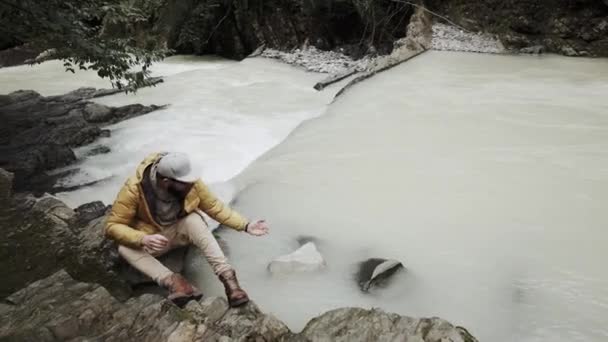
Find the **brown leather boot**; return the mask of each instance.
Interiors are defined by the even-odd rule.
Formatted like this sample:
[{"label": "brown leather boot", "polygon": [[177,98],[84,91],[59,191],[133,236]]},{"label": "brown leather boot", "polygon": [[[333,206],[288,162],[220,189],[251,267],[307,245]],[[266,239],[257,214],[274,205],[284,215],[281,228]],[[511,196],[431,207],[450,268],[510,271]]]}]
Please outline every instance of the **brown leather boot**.
[{"label": "brown leather boot", "polygon": [[169,294],[167,298],[177,305],[177,306],[182,307],[186,304],[191,300],[200,300],[202,297],[204,295],[193,286],[181,275],[177,273],[173,273],[173,274],[161,280],[161,285],[169,290]]},{"label": "brown leather boot", "polygon": [[229,305],[232,307],[237,307],[245,304],[249,302],[249,298],[246,292],[241,288],[239,284],[234,270],[227,270],[220,274],[219,277],[225,288],[226,295],[228,299]]}]

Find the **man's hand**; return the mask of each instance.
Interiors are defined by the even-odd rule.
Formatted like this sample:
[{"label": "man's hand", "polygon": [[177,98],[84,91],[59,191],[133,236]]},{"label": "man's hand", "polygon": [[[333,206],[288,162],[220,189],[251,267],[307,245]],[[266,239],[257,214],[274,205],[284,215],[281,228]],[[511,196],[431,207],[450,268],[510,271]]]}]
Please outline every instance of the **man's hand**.
[{"label": "man's hand", "polygon": [[260,220],[254,223],[249,223],[245,231],[251,235],[257,236],[260,236],[268,234],[269,230],[269,228],[265,220]]},{"label": "man's hand", "polygon": [[158,234],[152,235],[147,235],[142,239],[142,243],[144,247],[150,251],[157,252],[161,252],[165,250],[169,247],[169,240],[162,235]]}]

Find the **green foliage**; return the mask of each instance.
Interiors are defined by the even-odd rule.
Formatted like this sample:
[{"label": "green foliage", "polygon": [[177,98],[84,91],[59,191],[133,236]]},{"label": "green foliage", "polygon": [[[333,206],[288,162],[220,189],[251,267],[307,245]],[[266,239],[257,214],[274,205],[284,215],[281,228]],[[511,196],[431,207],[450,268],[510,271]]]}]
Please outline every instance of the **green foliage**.
[{"label": "green foliage", "polygon": [[163,59],[169,51],[150,44],[141,45],[132,37],[118,37],[104,34],[104,26],[109,25],[134,25],[148,21],[161,4],[161,0],[144,1],[137,5],[129,1],[114,0],[0,0],[0,18],[2,22],[0,33],[15,37],[42,51],[50,50],[52,57],[63,61],[67,71],[74,72],[78,69],[96,71],[99,77],[109,79],[116,88],[133,91],[140,87],[150,85],[150,64]]}]

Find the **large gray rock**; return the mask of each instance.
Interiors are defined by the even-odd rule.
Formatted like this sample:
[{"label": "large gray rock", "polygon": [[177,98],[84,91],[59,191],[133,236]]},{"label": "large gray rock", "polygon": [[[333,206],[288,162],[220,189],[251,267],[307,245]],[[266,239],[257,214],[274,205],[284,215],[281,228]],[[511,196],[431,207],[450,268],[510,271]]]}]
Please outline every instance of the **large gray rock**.
[{"label": "large gray rock", "polygon": [[344,308],[330,311],[310,321],[299,335],[299,341],[366,342],[382,342],[402,341],[415,342],[473,342],[478,341],[464,329],[453,325],[446,321],[439,318],[424,318],[418,319],[385,312],[377,309],[371,310],[356,308]]}]

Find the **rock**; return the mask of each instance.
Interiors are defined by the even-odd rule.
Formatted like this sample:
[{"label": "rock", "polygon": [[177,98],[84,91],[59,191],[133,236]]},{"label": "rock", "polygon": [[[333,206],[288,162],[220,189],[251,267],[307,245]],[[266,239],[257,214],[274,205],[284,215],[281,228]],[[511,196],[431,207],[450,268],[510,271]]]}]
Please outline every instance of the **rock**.
[{"label": "rock", "polygon": [[12,192],[14,175],[12,173],[0,168],[0,204],[6,205],[12,196]]},{"label": "rock", "polygon": [[106,154],[111,152],[111,150],[109,147],[102,145],[100,145],[90,150],[86,155],[89,156],[93,156],[102,154]]},{"label": "rock", "polygon": [[565,55],[568,56],[577,56],[578,54],[576,50],[570,46],[562,46],[560,52]]},{"label": "rock", "polygon": [[112,117],[112,111],[109,107],[95,103],[88,103],[84,108],[84,119],[89,122],[96,123],[101,123],[109,121]]},{"label": "rock", "polygon": [[505,52],[505,48],[498,38],[491,34],[466,31],[454,26],[447,25],[439,23],[435,23],[432,27],[432,47],[434,50],[457,51],[471,52],[492,53],[501,53]]},{"label": "rock", "polygon": [[17,91],[0,97],[0,120],[3,124],[0,128],[0,167],[15,174],[14,187],[17,191],[34,191],[41,192],[50,191],[59,175],[50,175],[46,171],[66,166],[77,160],[72,148],[91,143],[107,133],[101,127],[156,110],[162,107],[154,106],[131,105],[115,108],[111,108],[85,101],[91,98],[116,92],[116,90],[97,90],[93,88],[81,88],[64,95],[44,97],[33,91]]},{"label": "rock", "polygon": [[290,254],[278,257],[267,266],[271,274],[282,274],[317,271],[325,268],[326,264],[324,258],[318,251],[315,244],[311,242],[309,242]]},{"label": "rock", "polygon": [[76,213],[69,207],[63,202],[56,197],[49,194],[45,194],[44,196],[36,200],[36,202],[33,207],[33,210],[43,213],[46,217],[50,218],[55,222],[59,224],[67,226],[75,217]]},{"label": "rock", "polygon": [[361,342],[384,341],[388,342],[395,341],[440,342],[444,341],[461,342],[474,342],[478,341],[463,328],[454,326],[448,322],[439,318],[424,318],[418,319],[385,312],[377,309],[367,310],[356,308],[344,308],[330,311],[310,321],[298,336],[299,341],[328,341]]},{"label": "rock", "polygon": [[383,287],[388,285],[390,278],[396,273],[404,268],[402,263],[393,259],[371,258],[359,264],[359,270],[356,277],[358,284],[363,292],[368,292],[373,287]]},{"label": "rock", "polygon": [[95,201],[89,203],[83,204],[76,208],[75,211],[76,212],[78,221],[83,223],[87,223],[94,219],[105,215],[108,210],[111,206],[106,206],[103,202],[99,201]]},{"label": "rock", "polygon": [[493,34],[503,43],[506,49],[516,52],[523,48],[541,45],[549,52],[564,54],[575,56],[577,51],[584,51],[590,56],[608,56],[608,46],[596,43],[606,38],[606,33],[602,29],[602,21],[608,20],[608,8],[599,0],[553,1],[549,2],[521,0],[506,0],[501,2],[468,0],[447,1],[428,0],[424,2],[435,12],[471,32],[480,32]]},{"label": "rock", "polygon": [[36,57],[40,51],[40,50],[27,45],[21,45],[8,49],[0,51],[0,67],[6,67],[20,65],[26,63],[27,59],[32,59]]},{"label": "rock", "polygon": [[544,46],[540,45],[536,45],[534,46],[528,47],[520,49],[519,52],[523,54],[531,54],[538,55],[543,53],[545,49]]},{"label": "rock", "polygon": [[32,59],[27,60],[23,63],[28,64],[41,63],[54,58],[57,52],[57,50],[53,48],[54,49],[49,49],[42,52]]},{"label": "rock", "polygon": [[290,333],[289,329],[281,322],[272,316],[262,313],[256,305],[252,302],[238,309],[230,309],[223,298],[210,298],[200,302],[190,302],[183,310],[160,297],[147,294],[122,302],[118,301],[105,289],[96,284],[77,282],[66,271],[60,271],[9,296],[6,300],[10,305],[4,306],[0,312],[0,340],[49,341],[75,339],[73,340],[152,341],[206,341],[210,340],[243,341],[275,341]]}]

